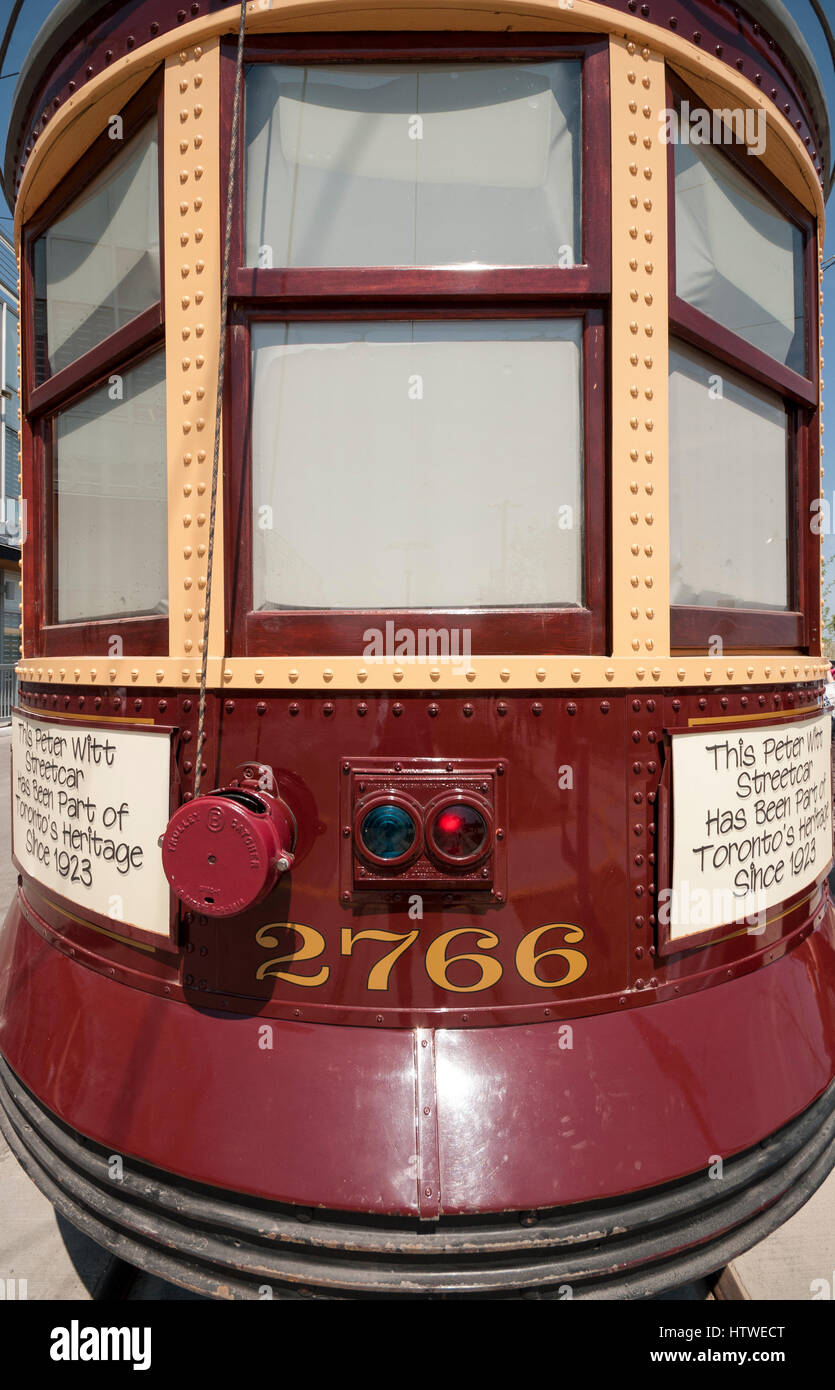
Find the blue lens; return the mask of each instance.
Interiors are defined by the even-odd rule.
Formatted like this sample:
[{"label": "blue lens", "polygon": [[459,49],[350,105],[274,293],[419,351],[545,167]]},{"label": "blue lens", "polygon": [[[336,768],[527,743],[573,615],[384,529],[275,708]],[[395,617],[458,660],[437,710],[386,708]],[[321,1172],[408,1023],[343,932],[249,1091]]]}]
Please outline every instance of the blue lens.
[{"label": "blue lens", "polygon": [[387,860],[398,859],[409,851],[416,839],[416,827],[412,818],[406,810],[396,805],[380,805],[369,811],[362,821],[360,835],[363,846],[378,859]]}]

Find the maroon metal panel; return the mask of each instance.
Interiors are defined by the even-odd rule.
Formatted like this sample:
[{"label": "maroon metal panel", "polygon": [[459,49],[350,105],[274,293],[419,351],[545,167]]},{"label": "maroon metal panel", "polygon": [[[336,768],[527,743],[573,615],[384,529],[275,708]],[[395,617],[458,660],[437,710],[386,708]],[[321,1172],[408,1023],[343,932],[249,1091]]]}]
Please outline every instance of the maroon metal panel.
[{"label": "maroon metal panel", "polygon": [[484,1211],[586,1201],[675,1179],[749,1147],[804,1109],[828,1084],[835,1067],[835,915],[830,907],[825,925],[796,951],[768,969],[712,990],[646,1010],[576,1019],[570,1024],[475,1030],[440,1030],[435,1034],[443,1211]]},{"label": "maroon metal panel", "polygon": [[0,942],[0,1046],[11,1067],[51,1110],[70,1125],[112,1149],[201,1182],[276,1199],[348,1210],[417,1214],[414,1038],[409,1030],[347,1029],[219,1014],[176,1003],[125,986],[76,963],[44,941],[23,920],[16,905],[11,908]]},{"label": "maroon metal panel", "polygon": [[[632,1192],[706,1167],[713,1155],[728,1156],[753,1144],[802,1111],[827,1085],[835,1068],[835,915],[829,906],[823,924],[787,956],[752,975],[657,1006],[533,1026],[435,1031],[350,1028],[224,1015],[130,989],[68,958],[30,928],[14,905],[0,940],[0,1047],[10,1066],[49,1108],[83,1133],[111,1148],[204,1183],[282,1200],[347,1210],[423,1214],[533,1208]],[[272,1027],[272,1048],[262,1046],[263,1027]]]}]

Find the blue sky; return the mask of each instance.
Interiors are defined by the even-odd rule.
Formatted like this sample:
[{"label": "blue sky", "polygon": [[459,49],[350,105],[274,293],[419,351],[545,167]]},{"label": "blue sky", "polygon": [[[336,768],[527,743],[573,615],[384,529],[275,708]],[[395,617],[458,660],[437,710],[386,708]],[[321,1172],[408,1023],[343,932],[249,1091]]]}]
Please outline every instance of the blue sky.
[{"label": "blue sky", "polygon": [[[16,79],[10,75],[18,69],[38,29],[53,8],[52,0],[25,0],[0,77],[0,152],[4,151],[10,104]],[[806,38],[816,58],[825,83],[833,128],[835,133],[835,71],[822,33],[808,0],[784,0]],[[835,455],[827,460],[826,494],[830,501],[835,528]],[[826,256],[835,256],[835,192],[829,206],[830,225],[827,237]],[[7,234],[11,233],[12,225],[9,213],[0,196],[0,226]],[[6,21],[11,11],[12,0],[0,0],[0,34],[5,28]],[[835,536],[829,535],[825,541],[825,551],[828,557],[835,557]],[[835,292],[835,264],[826,276],[825,287]],[[823,0],[824,8],[835,21],[835,0]],[[831,344],[830,355],[835,351],[835,344]]]}]

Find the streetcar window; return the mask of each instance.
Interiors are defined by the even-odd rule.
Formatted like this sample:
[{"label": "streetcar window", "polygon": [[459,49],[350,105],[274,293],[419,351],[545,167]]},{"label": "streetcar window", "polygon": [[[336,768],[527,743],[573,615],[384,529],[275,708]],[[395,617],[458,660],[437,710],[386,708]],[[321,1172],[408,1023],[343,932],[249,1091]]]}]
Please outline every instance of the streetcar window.
[{"label": "streetcar window", "polygon": [[566,59],[535,64],[375,64],[308,67],[260,63],[248,68],[246,82],[245,259],[251,266],[445,265],[449,264],[570,266],[582,260],[580,213],[581,118],[581,62]]},{"label": "streetcar window", "polygon": [[674,604],[785,610],[789,607],[788,533],[788,417],[782,398],[705,355],[679,343],[670,352],[671,600]]},{"label": "streetcar window", "polygon": [[757,348],[805,376],[803,234],[729,158],[710,146],[679,143],[675,147],[675,221],[676,291],[680,297]]},{"label": "streetcar window", "polygon": [[52,476],[53,498],[53,617],[58,622],[167,613],[167,512],[164,354],[158,353],[127,369],[56,415],[54,422]]},{"label": "streetcar window", "polygon": [[157,123],[155,118],[113,159],[34,244],[36,358],[38,382],[69,365],[161,299]]},{"label": "streetcar window", "polygon": [[582,321],[567,319],[253,323],[252,475],[254,602],[255,609],[312,608],[347,609],[580,605],[583,601]]}]

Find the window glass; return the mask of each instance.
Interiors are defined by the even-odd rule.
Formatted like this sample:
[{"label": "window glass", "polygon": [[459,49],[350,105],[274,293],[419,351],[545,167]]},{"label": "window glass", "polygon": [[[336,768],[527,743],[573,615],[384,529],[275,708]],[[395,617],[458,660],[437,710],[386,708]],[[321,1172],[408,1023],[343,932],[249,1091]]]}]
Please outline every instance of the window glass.
[{"label": "window glass", "polygon": [[7,664],[16,662],[20,655],[21,590],[20,581],[7,571],[3,571],[2,578],[2,649],[0,649],[0,663]]},{"label": "window glass", "polygon": [[157,126],[153,119],[98,176],[35,243],[34,258],[38,381],[64,368],[161,298]]},{"label": "window glass", "polygon": [[785,406],[779,395],[758,386],[701,353],[677,344],[670,353],[671,603],[757,609],[787,609],[789,605],[788,560],[788,424]]},{"label": "window glass", "polygon": [[253,324],[252,504],[255,608],[401,608],[578,605],[583,601],[581,322],[575,319]]},{"label": "window glass", "polygon": [[414,64],[308,67],[256,64],[248,69],[246,81],[246,264],[268,266],[519,264],[569,265],[582,259],[580,220],[580,122],[581,66],[578,60],[560,60],[537,64]]},{"label": "window glass", "polygon": [[799,373],[805,375],[803,235],[729,159],[711,146],[675,145],[676,290],[679,296],[742,338]]},{"label": "window glass", "polygon": [[53,533],[54,616],[60,622],[167,612],[167,513],[164,355],[159,353],[131,368],[57,415],[54,424],[53,485],[54,490]]}]

